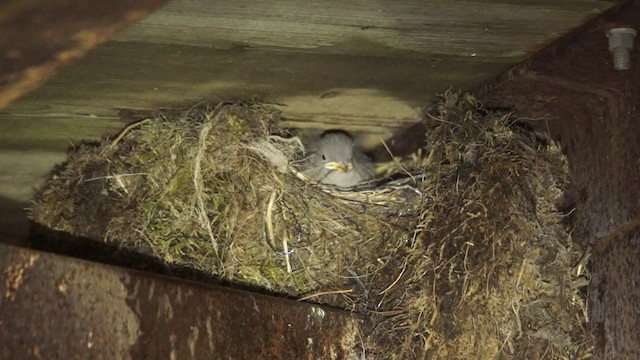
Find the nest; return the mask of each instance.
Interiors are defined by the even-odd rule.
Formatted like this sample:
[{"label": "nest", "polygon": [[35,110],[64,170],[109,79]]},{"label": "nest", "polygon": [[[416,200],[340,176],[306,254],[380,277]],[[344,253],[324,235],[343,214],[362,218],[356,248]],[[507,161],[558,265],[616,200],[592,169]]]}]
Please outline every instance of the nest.
[{"label": "nest", "polygon": [[200,104],[178,116],[162,115],[130,125],[117,138],[98,144],[81,146],[70,153],[68,163],[37,193],[31,213],[32,220],[49,228],[90,238],[149,255],[167,265],[190,268],[215,279],[258,288],[283,295],[339,307],[369,315],[374,324],[363,345],[368,357],[401,359],[416,358],[516,358],[520,359],[589,357],[593,344],[592,335],[582,328],[587,319],[583,289],[588,284],[584,252],[571,239],[558,208],[568,182],[567,164],[558,147],[519,125],[513,115],[486,111],[471,95],[449,90],[423,116],[429,129],[424,146],[410,158],[398,159],[379,167],[379,183],[345,192],[315,184],[298,171],[297,164],[304,156],[304,148],[299,140],[278,127],[279,113],[267,105],[242,103]]}]

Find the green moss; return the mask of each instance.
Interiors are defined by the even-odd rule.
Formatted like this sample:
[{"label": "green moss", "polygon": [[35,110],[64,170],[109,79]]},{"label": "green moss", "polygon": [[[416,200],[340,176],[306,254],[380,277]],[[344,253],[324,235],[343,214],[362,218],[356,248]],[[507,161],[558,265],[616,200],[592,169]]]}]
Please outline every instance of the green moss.
[{"label": "green moss", "polygon": [[[555,144],[537,138],[532,132],[518,125],[514,114],[487,111],[472,95],[448,90],[425,114],[423,121],[429,127],[420,155],[390,163],[382,173],[399,178],[371,189],[344,191],[319,187],[298,172],[295,163],[303,156],[302,148],[278,127],[279,114],[267,105],[250,103],[200,104],[179,116],[165,115],[130,126],[117,138],[98,147],[85,146],[70,155],[69,164],[38,193],[31,217],[49,227],[111,243],[152,256],[167,265],[196,270],[210,277],[369,314],[377,325],[365,340],[367,354],[375,358],[501,358],[578,357],[590,351],[594,341],[583,328],[584,297],[580,290],[588,274],[572,271],[584,253],[571,239],[557,208],[568,182],[567,162]],[[289,162],[283,170],[265,149],[265,142]]]}]

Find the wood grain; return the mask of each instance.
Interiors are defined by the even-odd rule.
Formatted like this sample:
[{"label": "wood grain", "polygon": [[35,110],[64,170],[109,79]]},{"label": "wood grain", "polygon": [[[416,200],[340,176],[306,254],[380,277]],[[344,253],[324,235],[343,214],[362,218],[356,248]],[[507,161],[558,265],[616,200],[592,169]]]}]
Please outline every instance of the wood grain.
[{"label": "wood grain", "polygon": [[376,138],[388,133],[394,128],[417,119],[416,110],[434,94],[453,84],[469,88],[479,84],[489,75],[508,68],[509,62],[472,62],[455,58],[437,57],[426,59],[370,57],[330,54],[317,54],[235,49],[225,50],[175,45],[110,42],[91,54],[81,63],[68,69],[23,99],[0,112],[0,149],[60,149],[83,139],[96,139],[120,128],[128,121],[136,121],[135,117],[120,119],[122,113],[152,111],[161,108],[183,108],[198,101],[255,97],[283,104],[282,110],[289,126],[325,128],[340,127],[359,132],[375,134]]},{"label": "wood grain", "polygon": [[419,0],[397,1],[392,0],[320,1],[294,0],[285,1],[263,0],[222,1],[216,0],[177,0],[168,4],[160,11],[145,19],[118,36],[122,41],[137,41],[230,48],[240,46],[299,51],[361,55],[390,56],[400,52],[401,56],[430,57],[434,54],[484,58],[524,56],[548,43],[553,39],[600,13],[611,6],[612,2],[595,0],[537,0],[515,1],[461,0]]},{"label": "wood grain", "polygon": [[[67,148],[84,140],[96,140],[159,108],[183,108],[197,101],[255,97],[282,104],[286,125],[312,131],[316,129],[341,128],[355,132],[365,146],[376,146],[396,129],[417,120],[419,108],[435,94],[450,86],[472,89],[514,65],[549,42],[611,6],[613,2],[592,0],[528,0],[515,2],[506,0],[356,1],[250,0],[232,1],[204,0],[177,0],[118,35],[116,41],[108,41],[74,66],[65,69],[42,86],[0,112],[0,195],[24,202],[55,163],[63,160]],[[16,162],[25,166],[15,171]]]}]

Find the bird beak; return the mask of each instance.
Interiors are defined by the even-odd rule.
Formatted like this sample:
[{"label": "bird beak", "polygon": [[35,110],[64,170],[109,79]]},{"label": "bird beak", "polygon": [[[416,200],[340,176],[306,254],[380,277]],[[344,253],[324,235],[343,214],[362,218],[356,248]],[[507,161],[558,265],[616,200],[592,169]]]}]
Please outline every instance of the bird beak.
[{"label": "bird beak", "polygon": [[325,164],[325,168],[332,170],[338,170],[345,173],[349,171],[348,170],[352,168],[352,164],[351,163],[333,162],[329,162]]}]

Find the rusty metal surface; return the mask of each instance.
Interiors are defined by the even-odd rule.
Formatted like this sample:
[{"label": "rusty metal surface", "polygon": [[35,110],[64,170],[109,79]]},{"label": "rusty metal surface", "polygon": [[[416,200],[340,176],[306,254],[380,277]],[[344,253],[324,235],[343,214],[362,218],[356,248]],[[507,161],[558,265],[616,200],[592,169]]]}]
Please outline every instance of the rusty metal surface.
[{"label": "rusty metal surface", "polygon": [[636,219],[640,214],[640,184],[638,180],[640,165],[640,124],[638,112],[640,103],[640,42],[632,54],[634,65],[629,71],[617,71],[613,69],[606,33],[609,28],[621,25],[630,25],[640,29],[640,5],[636,2],[609,13],[576,32],[559,44],[543,51],[525,64],[511,71],[483,90],[483,99],[490,106],[515,108],[521,116],[532,119],[531,123],[545,129],[547,125],[553,137],[560,140],[563,150],[569,157],[575,188],[574,198],[576,209],[574,215],[575,235],[578,239],[593,243],[613,230]]},{"label": "rusty metal surface", "polygon": [[640,42],[636,38],[636,45],[632,55],[632,69],[625,71],[614,71],[612,57],[608,49],[606,31],[613,27],[630,26],[640,30],[640,1],[634,1],[613,10],[569,35],[562,41],[542,51],[525,63],[513,69],[482,89],[481,94],[487,106],[515,108],[521,116],[529,118],[532,125],[542,129],[548,129],[554,138],[560,141],[564,152],[568,155],[574,187],[571,201],[575,209],[571,216],[574,238],[584,243],[593,245],[590,266],[592,277],[589,289],[592,324],[597,340],[595,355],[599,359],[640,359],[637,341],[640,330],[640,314],[638,307],[640,297],[640,154]]},{"label": "rusty metal surface", "polygon": [[591,294],[592,302],[592,321],[596,328],[597,338],[597,354],[600,359],[640,359],[640,347],[638,341],[640,334],[640,268],[639,264],[640,256],[640,222],[636,225],[621,230],[612,235],[610,241],[612,245],[601,251],[595,252],[591,262],[597,266],[592,278]]},{"label": "rusty metal surface", "polygon": [[57,72],[62,66],[80,59],[89,51],[115,32],[140,19],[167,1],[163,0],[116,1],[84,0],[10,0],[0,3],[0,70],[0,109],[34,89]]},{"label": "rusty metal surface", "polygon": [[312,359],[342,359],[355,358],[361,319],[346,312],[269,296],[191,282],[0,244],[0,358],[5,359]]}]

